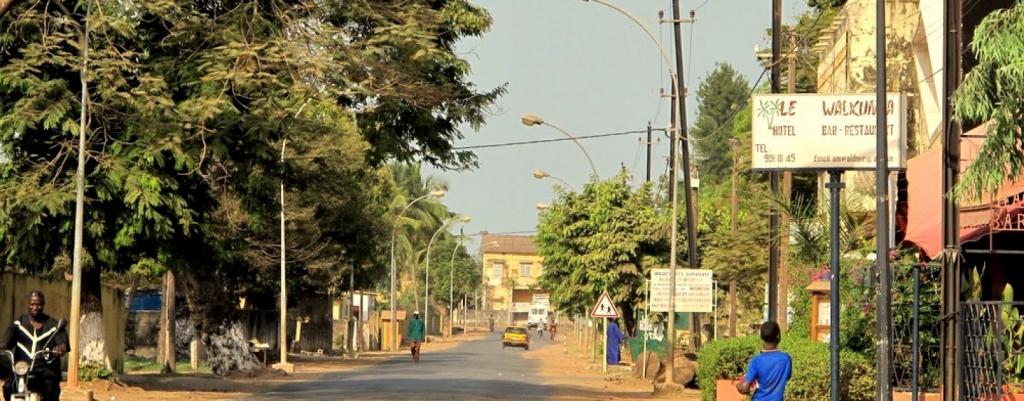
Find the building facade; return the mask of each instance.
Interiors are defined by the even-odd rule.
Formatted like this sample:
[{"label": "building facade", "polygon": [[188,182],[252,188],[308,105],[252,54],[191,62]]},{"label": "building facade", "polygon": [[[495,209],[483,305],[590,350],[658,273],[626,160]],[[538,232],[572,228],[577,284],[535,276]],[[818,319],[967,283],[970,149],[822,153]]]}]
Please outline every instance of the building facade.
[{"label": "building facade", "polygon": [[541,299],[546,293],[540,289],[538,281],[544,270],[543,260],[538,254],[533,236],[511,235],[488,235],[482,235],[480,248],[482,264],[483,310],[491,312],[497,320],[519,325],[528,321],[530,308],[536,295]]}]

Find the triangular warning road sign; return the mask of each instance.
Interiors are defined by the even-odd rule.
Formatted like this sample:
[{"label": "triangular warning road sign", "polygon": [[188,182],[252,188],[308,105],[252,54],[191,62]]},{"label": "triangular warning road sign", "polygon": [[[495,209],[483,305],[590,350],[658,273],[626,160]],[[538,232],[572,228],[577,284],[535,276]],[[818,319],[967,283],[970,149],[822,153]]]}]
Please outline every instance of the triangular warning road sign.
[{"label": "triangular warning road sign", "polygon": [[592,310],[591,317],[598,318],[618,318],[619,314],[607,291],[604,291]]}]

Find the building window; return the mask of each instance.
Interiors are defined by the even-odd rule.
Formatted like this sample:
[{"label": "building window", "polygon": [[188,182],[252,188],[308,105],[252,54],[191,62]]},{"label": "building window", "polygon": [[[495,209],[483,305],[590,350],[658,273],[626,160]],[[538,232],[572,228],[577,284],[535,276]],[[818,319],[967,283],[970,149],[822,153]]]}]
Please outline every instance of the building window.
[{"label": "building window", "polygon": [[520,276],[523,277],[531,277],[532,272],[531,271],[532,267],[532,263],[520,263]]},{"label": "building window", "polygon": [[500,262],[493,262],[492,265],[492,276],[491,274],[492,279],[499,280],[501,279],[503,274],[504,264]]}]

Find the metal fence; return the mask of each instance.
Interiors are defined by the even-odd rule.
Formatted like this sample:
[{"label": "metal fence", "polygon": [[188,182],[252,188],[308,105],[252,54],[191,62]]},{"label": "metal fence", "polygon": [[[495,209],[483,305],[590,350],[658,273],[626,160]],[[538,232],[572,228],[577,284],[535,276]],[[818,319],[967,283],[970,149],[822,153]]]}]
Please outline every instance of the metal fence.
[{"label": "metal fence", "polygon": [[1006,392],[1015,390],[1024,380],[1024,320],[1021,316],[1021,310],[1024,310],[1024,302],[978,301],[964,301],[962,305],[962,373],[961,399],[965,401],[994,400],[1001,400]]},{"label": "metal fence", "polygon": [[939,383],[941,355],[941,307],[939,301],[941,297],[941,267],[937,265],[924,264],[893,266],[895,289],[893,296],[893,319],[892,323],[893,337],[893,350],[892,381],[894,388],[905,391],[937,392]]}]

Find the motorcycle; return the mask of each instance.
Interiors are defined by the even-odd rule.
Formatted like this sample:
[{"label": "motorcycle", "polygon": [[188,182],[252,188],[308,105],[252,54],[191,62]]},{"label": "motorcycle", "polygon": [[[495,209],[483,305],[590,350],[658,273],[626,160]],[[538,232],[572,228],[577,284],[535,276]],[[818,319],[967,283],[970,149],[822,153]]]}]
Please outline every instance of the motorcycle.
[{"label": "motorcycle", "polygon": [[15,354],[11,351],[5,351],[2,353],[8,357],[13,367],[13,372],[14,390],[9,401],[41,401],[42,395],[29,389],[28,382],[34,378],[32,374],[37,360],[41,358],[44,360],[49,360],[57,355],[47,349],[42,351],[37,352],[31,356],[31,362],[23,361],[15,362]]}]

